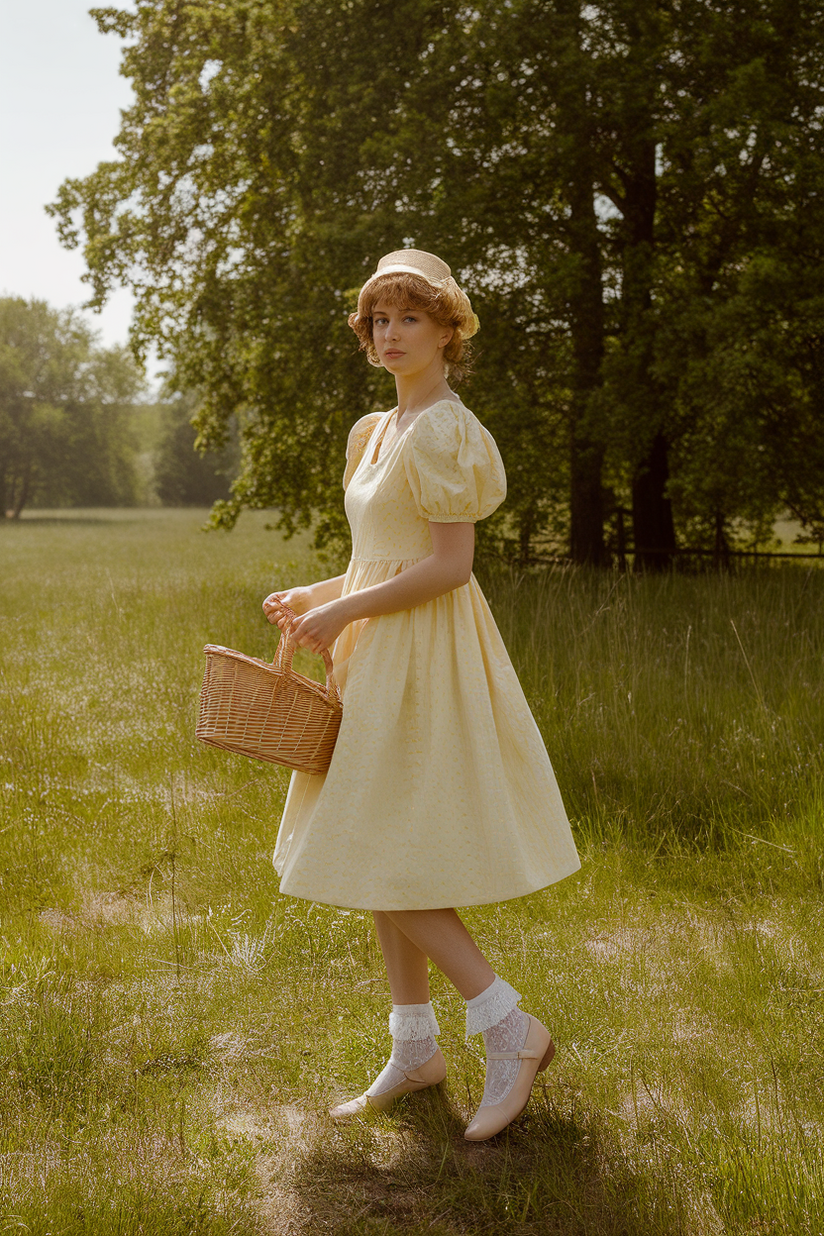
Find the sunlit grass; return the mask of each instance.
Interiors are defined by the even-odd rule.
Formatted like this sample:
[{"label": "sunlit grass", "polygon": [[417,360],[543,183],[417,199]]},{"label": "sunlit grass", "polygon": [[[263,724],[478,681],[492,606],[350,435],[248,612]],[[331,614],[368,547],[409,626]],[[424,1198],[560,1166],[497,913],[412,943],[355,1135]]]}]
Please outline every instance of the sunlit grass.
[{"label": "sunlit grass", "polygon": [[198,533],[203,513],[155,511],[38,518],[0,531],[0,952],[3,976],[0,1013],[0,1230],[46,1233],[257,1234],[612,1234],[728,1233],[820,1236],[823,1226],[822,827],[824,572],[797,567],[724,576],[638,580],[565,571],[523,578],[480,571],[554,761],[585,860],[579,875],[524,901],[467,913],[491,959],[554,1030],[560,1053],[524,1118],[493,1145],[469,1146],[461,1133],[483,1085],[479,1044],[463,1042],[462,1002],[437,974],[432,983],[451,1075],[444,1093],[420,1096],[372,1124],[336,1129],[324,1117],[329,1100],[358,1092],[386,1057],[388,990],[368,916],[279,898],[270,856],[288,779],[284,771],[201,747],[192,736],[205,641],[270,656],[274,640],[259,611],[263,594],[322,570],[307,546],[266,533],[264,516],[245,516],[231,536]]}]

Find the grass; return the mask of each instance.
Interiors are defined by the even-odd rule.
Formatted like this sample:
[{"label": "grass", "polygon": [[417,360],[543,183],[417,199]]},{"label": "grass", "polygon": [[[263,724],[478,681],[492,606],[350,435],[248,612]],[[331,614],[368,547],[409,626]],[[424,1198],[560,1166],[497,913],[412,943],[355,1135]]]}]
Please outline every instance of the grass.
[{"label": "grass", "polygon": [[824,571],[795,566],[722,577],[635,579],[564,571],[521,577],[487,571],[483,581],[554,760],[585,863],[580,874],[532,898],[466,915],[494,964],[553,1028],[560,1053],[522,1119],[492,1145],[465,1144],[463,1124],[481,1095],[483,1067],[477,1042],[463,1043],[462,1003],[437,974],[432,983],[451,1075],[443,1092],[419,1096],[372,1123],[336,1129],[324,1117],[329,1100],[356,1093],[386,1058],[388,990],[368,915],[280,898],[270,859],[288,774],[198,746],[192,735],[205,641],[271,654],[272,635],[259,613],[263,594],[322,571],[307,546],[264,532],[264,517],[246,515],[232,535],[200,535],[201,512],[42,513],[0,531],[0,1063],[0,1231],[42,1235],[377,1236],[502,1234],[819,1236],[824,1229],[822,919]]}]

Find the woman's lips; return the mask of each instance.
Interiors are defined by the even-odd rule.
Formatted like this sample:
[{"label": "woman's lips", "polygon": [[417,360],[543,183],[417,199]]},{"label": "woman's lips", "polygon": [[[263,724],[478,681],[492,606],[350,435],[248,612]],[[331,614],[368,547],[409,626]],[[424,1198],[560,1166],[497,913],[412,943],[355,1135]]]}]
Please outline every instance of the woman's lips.
[{"label": "woman's lips", "polygon": [[389,359],[396,358],[404,355],[403,351],[395,350],[386,350],[384,354]]}]

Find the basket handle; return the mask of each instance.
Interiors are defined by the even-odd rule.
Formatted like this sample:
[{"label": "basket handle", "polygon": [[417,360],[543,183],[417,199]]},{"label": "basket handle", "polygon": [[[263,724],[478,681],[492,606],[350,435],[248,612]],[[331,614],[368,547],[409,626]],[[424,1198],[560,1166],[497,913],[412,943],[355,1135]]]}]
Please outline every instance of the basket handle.
[{"label": "basket handle", "polygon": [[[290,637],[291,625],[298,617],[293,610],[282,602],[278,601],[279,606],[289,620],[289,624],[281,634],[273,659],[273,665],[285,673],[291,672],[292,661],[296,646]],[[333,662],[328,649],[323,649],[320,654],[323,658],[326,675],[326,690],[328,695],[332,695],[340,702],[340,690],[334,676]]]}]

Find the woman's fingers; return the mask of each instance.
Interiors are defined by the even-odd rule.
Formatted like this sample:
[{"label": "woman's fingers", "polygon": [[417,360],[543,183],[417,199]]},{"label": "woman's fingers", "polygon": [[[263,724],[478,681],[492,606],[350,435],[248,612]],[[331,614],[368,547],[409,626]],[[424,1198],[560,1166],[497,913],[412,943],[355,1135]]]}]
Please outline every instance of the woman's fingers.
[{"label": "woman's fingers", "polygon": [[294,621],[286,626],[286,631],[290,639],[299,646],[304,647],[310,647],[311,641],[307,633],[303,630],[300,620]]},{"label": "woman's fingers", "polygon": [[330,604],[303,612],[306,589],[294,589],[284,592],[270,594],[263,603],[264,612],[270,623],[274,624],[297,645],[319,654],[331,646],[342,628],[326,611],[330,609]]},{"label": "woman's fingers", "polygon": [[263,610],[270,623],[276,624],[282,628],[282,623],[288,620],[284,612],[284,607],[289,607],[289,592],[283,593],[274,593],[267,596],[263,603]]},{"label": "woman's fingers", "polygon": [[312,652],[319,653],[326,646],[310,628],[314,625],[308,616],[307,618],[300,618],[291,625],[288,630],[289,638],[295,643],[302,647],[308,648]]},{"label": "woman's fingers", "polygon": [[285,609],[290,611],[294,614],[304,614],[309,606],[311,595],[310,590],[302,587],[298,587],[270,594],[263,603],[263,609],[270,621],[273,621],[272,614],[279,614]]}]

